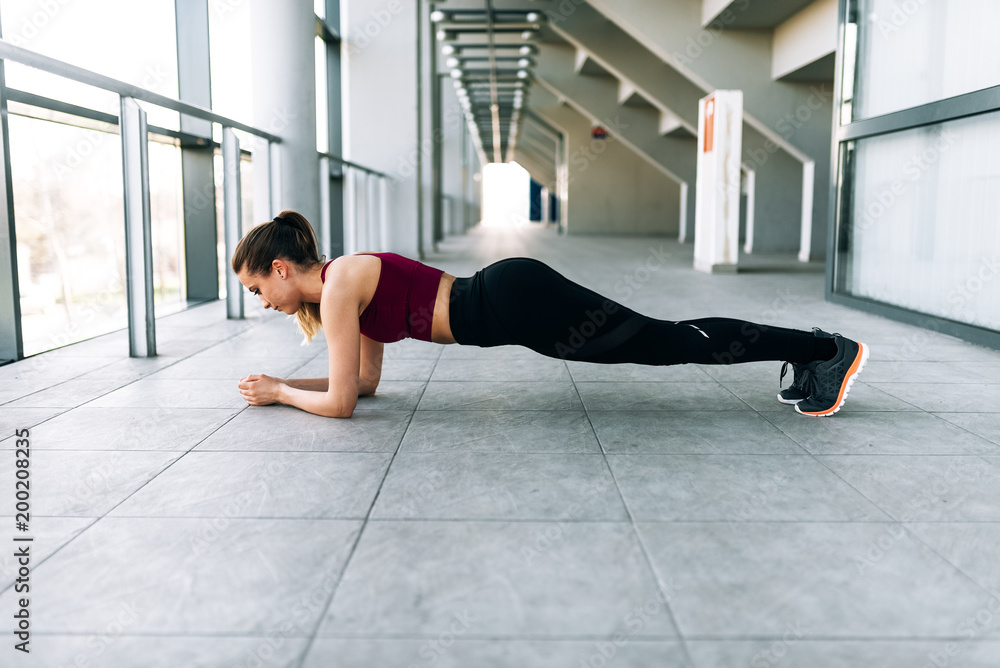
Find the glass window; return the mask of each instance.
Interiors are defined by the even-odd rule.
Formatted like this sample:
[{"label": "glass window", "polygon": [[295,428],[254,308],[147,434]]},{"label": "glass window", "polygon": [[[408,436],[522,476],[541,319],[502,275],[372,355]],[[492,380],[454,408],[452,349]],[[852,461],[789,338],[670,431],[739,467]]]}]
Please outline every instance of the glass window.
[{"label": "glass window", "polygon": [[1000,209],[1000,111],[849,142],[844,146],[845,185],[835,278],[837,291],[984,328],[1000,331],[1000,223],[996,214]]},{"label": "glass window", "polygon": [[[174,98],[178,96],[174,0],[88,0],[84,2],[51,2],[0,0],[0,18],[3,28],[3,37],[15,44],[92,71]],[[117,96],[28,68],[11,66],[7,71],[7,86],[118,115]],[[149,124],[178,130],[178,114],[150,106],[147,110]]]},{"label": "glass window", "polygon": [[150,191],[150,204],[153,263],[154,309],[157,318],[183,309],[186,305],[186,287],[184,277],[184,254],[183,193],[181,177],[181,150],[175,144],[150,141],[148,155]]},{"label": "glass window", "polygon": [[24,354],[31,355],[128,326],[125,295],[124,238],[121,150],[117,134],[13,115],[9,115],[10,143]]},{"label": "glass window", "polygon": [[[216,152],[214,160],[216,195],[217,253],[219,273],[219,299],[225,299],[227,294],[226,273],[230,271],[230,258],[226,253],[224,182],[224,164],[221,151]],[[243,156],[240,161],[241,197],[241,236],[245,235],[257,222],[265,222],[256,220],[253,205],[253,166],[250,157]],[[251,146],[247,135],[239,133],[241,149],[246,150]]]},{"label": "glass window", "polygon": [[857,120],[913,107],[1000,84],[1000,41],[994,36],[995,28],[1000,22],[1000,3],[994,0],[914,0],[851,0],[845,44],[844,100],[851,108],[849,119]]},{"label": "glass window", "polygon": [[248,124],[253,124],[253,81],[251,63],[251,2],[209,2],[211,90],[213,110],[223,116]]}]

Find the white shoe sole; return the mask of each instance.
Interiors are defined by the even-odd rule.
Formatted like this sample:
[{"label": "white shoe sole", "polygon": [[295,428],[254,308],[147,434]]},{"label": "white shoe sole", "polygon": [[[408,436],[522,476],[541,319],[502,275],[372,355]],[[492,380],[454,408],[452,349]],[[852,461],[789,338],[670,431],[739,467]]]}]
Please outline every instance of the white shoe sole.
[{"label": "white shoe sole", "polygon": [[845,402],[851,388],[855,379],[863,370],[867,362],[870,352],[870,347],[866,344],[858,342],[861,352],[861,358],[860,363],[857,368],[848,378],[844,387],[843,393],[837,406],[826,411],[814,413],[804,412],[800,410],[797,404],[794,409],[799,413],[808,417],[828,417],[838,412]]},{"label": "white shoe sole", "polygon": [[777,398],[780,403],[790,405],[794,405],[803,400],[802,399],[792,400],[787,400],[783,398],[778,393]]}]

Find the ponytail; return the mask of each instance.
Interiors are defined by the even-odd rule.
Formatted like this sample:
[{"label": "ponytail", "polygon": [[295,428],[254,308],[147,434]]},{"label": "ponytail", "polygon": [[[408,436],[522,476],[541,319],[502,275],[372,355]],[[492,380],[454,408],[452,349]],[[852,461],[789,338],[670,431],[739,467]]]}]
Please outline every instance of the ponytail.
[{"label": "ponytail", "polygon": [[[271,221],[254,226],[240,241],[233,255],[231,263],[234,272],[238,273],[244,268],[251,276],[270,276],[273,259],[280,259],[290,262],[305,270],[310,270],[323,263],[325,258],[318,255],[318,246],[314,230],[304,216],[292,210],[284,210]],[[320,308],[318,303],[303,303],[295,314],[298,326],[304,337],[303,345],[308,344],[321,328]]]}]

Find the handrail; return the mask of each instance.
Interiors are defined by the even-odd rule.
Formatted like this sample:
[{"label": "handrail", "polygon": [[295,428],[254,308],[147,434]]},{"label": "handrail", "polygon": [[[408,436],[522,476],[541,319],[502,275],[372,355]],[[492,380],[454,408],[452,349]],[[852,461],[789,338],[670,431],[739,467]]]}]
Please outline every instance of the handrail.
[{"label": "handrail", "polygon": [[320,158],[327,158],[338,163],[357,169],[361,170],[386,179],[394,180],[392,176],[363,166],[359,164],[351,162],[331,153],[318,152]]},{"label": "handrail", "polygon": [[116,93],[121,96],[145,101],[190,116],[213,122],[249,133],[275,143],[281,143],[281,138],[275,135],[223,116],[202,107],[174,99],[79,67],[41,54],[0,39],[0,60],[10,60],[72,80]]}]

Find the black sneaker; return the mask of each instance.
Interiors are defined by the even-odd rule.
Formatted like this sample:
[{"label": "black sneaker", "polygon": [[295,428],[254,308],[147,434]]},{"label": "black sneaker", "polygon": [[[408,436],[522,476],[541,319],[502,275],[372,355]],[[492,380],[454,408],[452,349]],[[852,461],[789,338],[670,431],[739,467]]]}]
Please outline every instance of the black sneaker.
[{"label": "black sneaker", "polygon": [[[791,386],[780,391],[777,395],[778,401],[785,404],[796,404],[810,395],[809,379],[819,361],[806,364],[784,362],[781,369],[779,380],[779,388],[790,363],[793,369],[793,380]],[[822,338],[833,338],[834,335],[824,331],[817,327],[813,327],[813,335]]]},{"label": "black sneaker", "polygon": [[865,344],[847,339],[835,333],[834,338],[837,348],[837,353],[831,360],[819,362],[811,372],[809,382],[812,391],[809,396],[795,405],[795,410],[801,414],[816,417],[833,415],[841,408],[856,377],[863,369],[869,356],[869,347]]}]

